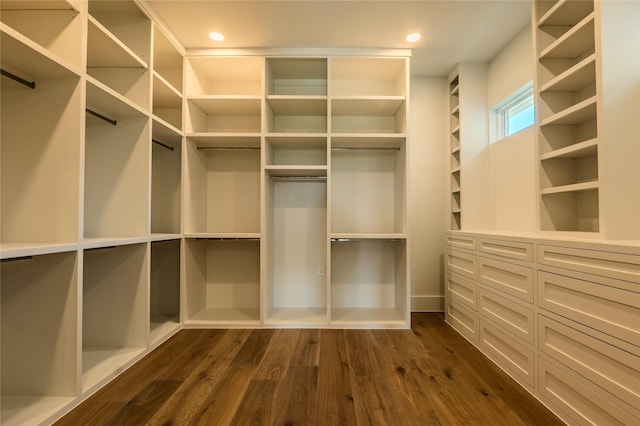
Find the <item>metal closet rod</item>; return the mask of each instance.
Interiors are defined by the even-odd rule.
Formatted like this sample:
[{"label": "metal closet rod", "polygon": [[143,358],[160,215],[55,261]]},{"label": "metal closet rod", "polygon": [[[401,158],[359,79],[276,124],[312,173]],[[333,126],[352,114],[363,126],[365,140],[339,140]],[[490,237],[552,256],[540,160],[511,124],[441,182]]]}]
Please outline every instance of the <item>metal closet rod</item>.
[{"label": "metal closet rod", "polygon": [[223,237],[200,237],[195,239],[197,240],[195,241],[223,241],[227,242],[234,241],[260,241],[260,238],[251,238]]},{"label": "metal closet rod", "polygon": [[398,147],[332,147],[331,150],[334,151],[338,151],[359,150],[383,150],[387,151],[389,150],[398,151],[401,149]]},{"label": "metal closet rod", "polygon": [[326,176],[297,176],[277,175],[270,175],[271,179],[275,180],[288,181],[324,181],[328,180]]},{"label": "metal closet rod", "polygon": [[331,242],[403,242],[407,240],[395,238],[384,239],[386,238],[331,238]]},{"label": "metal closet rod", "polygon": [[33,256],[21,256],[23,257],[8,258],[4,259],[0,259],[0,263],[17,261],[28,260],[32,260],[33,258]]},{"label": "metal closet rod", "polygon": [[107,117],[88,108],[86,108],[86,112],[90,115],[94,116],[113,125],[117,125],[117,121],[115,119],[111,119]]},{"label": "metal closet rod", "polygon": [[159,141],[154,139],[152,139],[152,142],[169,150],[174,151],[174,147]]},{"label": "metal closet rod", "polygon": [[222,151],[243,150],[260,150],[260,148],[258,147],[204,147],[198,146],[197,149],[200,150],[209,150]]},{"label": "metal closet rod", "polygon": [[18,76],[4,69],[0,68],[0,73],[1,75],[11,79],[31,88],[31,89],[35,89],[36,85],[35,81],[29,81]]}]

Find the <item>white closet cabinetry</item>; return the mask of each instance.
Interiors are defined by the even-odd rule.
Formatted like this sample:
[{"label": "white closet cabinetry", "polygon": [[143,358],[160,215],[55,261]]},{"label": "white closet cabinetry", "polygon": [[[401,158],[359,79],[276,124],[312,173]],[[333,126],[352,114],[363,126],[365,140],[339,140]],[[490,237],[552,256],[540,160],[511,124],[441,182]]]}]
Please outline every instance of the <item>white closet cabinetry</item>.
[{"label": "white closet cabinetry", "polygon": [[[2,405],[1,424],[49,424],[179,329],[180,253],[181,247],[182,55],[134,1],[58,1],[3,1],[0,5],[1,64],[2,72],[0,96],[1,129],[1,247]],[[152,138],[175,150],[152,143]]]},{"label": "white closet cabinetry", "polygon": [[[183,311],[186,326],[243,325],[296,326],[343,326],[373,325],[395,327],[408,327],[408,297],[406,219],[406,131],[408,66],[406,57],[233,57],[193,55],[186,58],[186,115],[185,228],[186,240]],[[372,264],[382,265],[372,274]]]},{"label": "white closet cabinetry", "polygon": [[[637,57],[639,31],[637,24],[640,6],[634,2],[579,1],[559,0],[555,1],[535,1],[533,8],[535,45],[537,58],[537,72],[536,76],[540,190],[540,230],[545,231],[563,231],[599,234],[608,239],[626,239],[640,237],[640,231],[636,219],[640,211],[640,189],[637,169],[632,164],[631,158],[638,158],[640,129],[630,124],[638,115],[640,108],[636,102],[638,66],[636,60],[629,60],[629,55]],[[602,67],[603,57],[610,66]]]}]

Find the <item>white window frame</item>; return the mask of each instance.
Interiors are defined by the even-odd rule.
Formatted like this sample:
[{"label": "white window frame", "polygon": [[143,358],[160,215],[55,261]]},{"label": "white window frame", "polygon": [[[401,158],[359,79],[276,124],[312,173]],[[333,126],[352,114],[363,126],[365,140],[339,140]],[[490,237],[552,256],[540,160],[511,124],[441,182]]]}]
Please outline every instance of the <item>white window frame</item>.
[{"label": "white window frame", "polygon": [[530,125],[520,129],[515,132],[510,132],[509,128],[509,116],[517,114],[534,105],[534,99],[533,82],[531,81],[507,97],[492,108],[492,115],[494,116],[495,134],[494,142],[500,140],[517,133],[533,125],[535,121],[535,115],[534,120]]}]

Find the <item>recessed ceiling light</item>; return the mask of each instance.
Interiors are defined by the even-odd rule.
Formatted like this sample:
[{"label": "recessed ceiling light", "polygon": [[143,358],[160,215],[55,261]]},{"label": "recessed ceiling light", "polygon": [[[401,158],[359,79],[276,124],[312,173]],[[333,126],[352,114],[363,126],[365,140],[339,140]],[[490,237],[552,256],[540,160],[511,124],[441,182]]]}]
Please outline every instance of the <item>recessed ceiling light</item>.
[{"label": "recessed ceiling light", "polygon": [[408,35],[407,34],[406,40],[409,42],[415,42],[421,39],[421,34],[419,33],[412,33]]},{"label": "recessed ceiling light", "polygon": [[210,38],[215,41],[220,41],[224,40],[224,36],[221,33],[217,32],[213,32],[209,33],[209,35]]}]

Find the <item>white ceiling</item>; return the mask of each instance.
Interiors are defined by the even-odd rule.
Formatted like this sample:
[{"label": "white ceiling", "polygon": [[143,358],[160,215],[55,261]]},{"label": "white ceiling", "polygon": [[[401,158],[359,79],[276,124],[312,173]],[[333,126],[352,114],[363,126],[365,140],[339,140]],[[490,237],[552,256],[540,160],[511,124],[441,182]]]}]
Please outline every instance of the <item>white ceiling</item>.
[{"label": "white ceiling", "polygon": [[[506,44],[530,22],[531,7],[529,0],[448,0],[406,1],[396,0],[376,1],[372,0],[350,1],[331,0],[319,1],[305,0],[267,1],[148,0],[141,2],[176,38],[186,49],[205,48],[393,48],[412,49],[412,75],[445,76],[460,62],[486,62],[496,55]],[[413,45],[405,40],[405,35],[411,32],[422,32],[422,39]],[[225,34],[225,41],[215,42],[207,37],[212,30]]]}]

